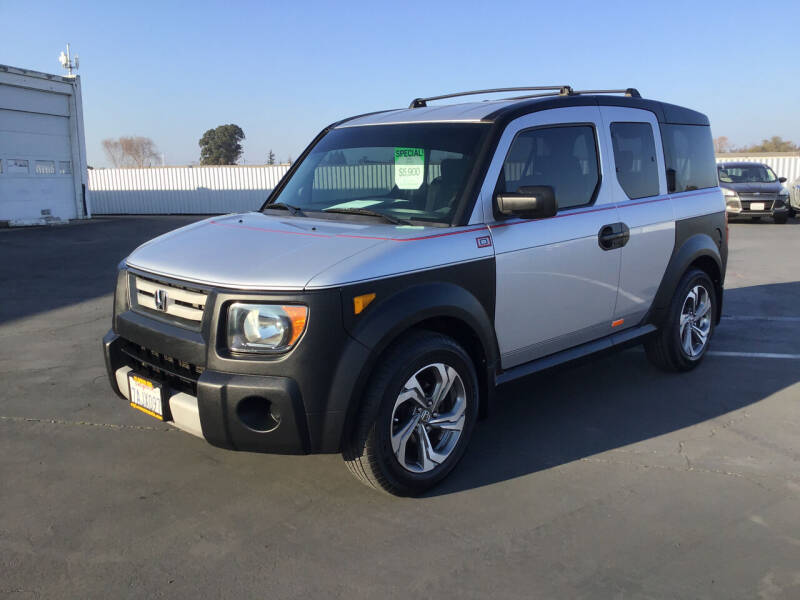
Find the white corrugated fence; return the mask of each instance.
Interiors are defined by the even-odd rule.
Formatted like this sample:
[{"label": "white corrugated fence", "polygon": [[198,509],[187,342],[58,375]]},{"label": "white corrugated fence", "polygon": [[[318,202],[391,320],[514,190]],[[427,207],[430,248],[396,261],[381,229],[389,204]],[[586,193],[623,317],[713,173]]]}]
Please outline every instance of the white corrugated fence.
[{"label": "white corrugated fence", "polygon": [[265,166],[255,167],[241,166],[189,167],[161,167],[137,169],[89,169],[89,188],[93,214],[216,214],[257,210],[288,169],[287,165]]},{"label": "white corrugated fence", "polygon": [[[257,210],[288,170],[288,165],[260,166],[171,167],[160,167],[140,169],[89,169],[89,197],[93,214],[216,214]],[[316,173],[314,187],[319,190],[336,189],[343,185],[351,189],[388,190],[393,186],[393,169],[387,165],[322,166]],[[717,156],[717,162],[734,161],[761,162],[767,164],[780,176],[792,182],[800,176],[800,153],[772,154],[759,155],[729,154]],[[438,176],[438,165],[432,165],[432,177]]]},{"label": "white corrugated fence", "polygon": [[787,186],[800,176],[800,154],[794,153],[770,153],[761,155],[755,154],[750,155],[746,154],[725,154],[717,156],[717,162],[735,162],[737,161],[763,163],[771,167],[778,177],[787,177]]}]

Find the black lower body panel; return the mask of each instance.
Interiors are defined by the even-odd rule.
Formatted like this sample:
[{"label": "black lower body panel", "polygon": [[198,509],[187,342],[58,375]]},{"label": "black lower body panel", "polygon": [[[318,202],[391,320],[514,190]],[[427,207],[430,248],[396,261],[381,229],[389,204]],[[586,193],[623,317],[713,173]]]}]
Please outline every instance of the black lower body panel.
[{"label": "black lower body panel", "polygon": [[103,339],[104,356],[112,388],[121,398],[126,397],[117,386],[116,371],[122,367],[129,367],[163,384],[169,390],[167,396],[179,391],[196,397],[203,437],[211,444],[228,449],[275,453],[298,454],[311,452],[311,446],[304,407],[298,385],[291,377],[267,376],[225,373],[202,368],[179,359],[146,349],[109,331]]}]

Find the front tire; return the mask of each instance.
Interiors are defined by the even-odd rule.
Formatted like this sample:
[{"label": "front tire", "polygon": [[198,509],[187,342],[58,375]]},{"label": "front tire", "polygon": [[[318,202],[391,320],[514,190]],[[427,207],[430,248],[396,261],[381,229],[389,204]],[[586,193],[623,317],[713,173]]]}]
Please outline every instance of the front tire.
[{"label": "front tire", "polygon": [[708,348],[716,322],[717,310],[716,291],[712,281],[706,273],[698,269],[690,269],[682,278],[671,301],[667,316],[659,331],[651,338],[645,342],[646,355],[653,364],[665,371],[680,372],[692,370],[702,362]]},{"label": "front tire", "polygon": [[410,334],[385,353],[368,385],[355,429],[344,447],[343,457],[351,473],[365,485],[396,495],[413,496],[423,493],[445,478],[456,465],[464,453],[476,421],[478,412],[478,388],[477,377],[472,360],[460,345],[451,338],[434,332],[417,331]]}]

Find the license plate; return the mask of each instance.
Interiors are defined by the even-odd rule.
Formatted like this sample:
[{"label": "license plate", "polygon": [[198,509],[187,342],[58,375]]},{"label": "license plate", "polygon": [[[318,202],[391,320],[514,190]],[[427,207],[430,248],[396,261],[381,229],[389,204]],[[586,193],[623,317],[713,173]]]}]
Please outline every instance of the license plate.
[{"label": "license plate", "polygon": [[759,211],[764,210],[765,206],[765,203],[761,202],[751,202],[750,205],[750,210],[755,211]]},{"label": "license plate", "polygon": [[161,384],[140,375],[133,373],[128,373],[130,406],[158,419],[164,421],[163,394],[163,389]]}]

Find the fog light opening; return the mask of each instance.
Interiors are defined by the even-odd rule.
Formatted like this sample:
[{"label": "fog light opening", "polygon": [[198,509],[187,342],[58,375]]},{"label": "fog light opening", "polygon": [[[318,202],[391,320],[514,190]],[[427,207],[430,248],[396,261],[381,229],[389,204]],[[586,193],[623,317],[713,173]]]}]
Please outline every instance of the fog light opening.
[{"label": "fog light opening", "polygon": [[259,396],[248,396],[239,401],[236,407],[236,414],[240,421],[248,428],[255,431],[265,433],[275,430],[280,424],[281,417],[279,408],[267,399]]}]

